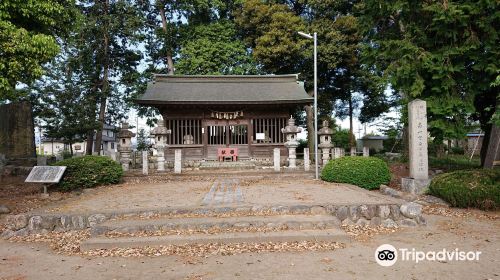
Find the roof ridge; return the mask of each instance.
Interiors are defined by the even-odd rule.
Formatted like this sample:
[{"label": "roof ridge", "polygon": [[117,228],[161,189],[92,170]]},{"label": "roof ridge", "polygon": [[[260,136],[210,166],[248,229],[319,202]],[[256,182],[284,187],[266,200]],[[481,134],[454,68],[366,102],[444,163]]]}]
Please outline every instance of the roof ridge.
[{"label": "roof ridge", "polygon": [[199,81],[208,82],[215,82],[219,83],[224,82],[232,82],[236,81],[241,82],[254,82],[258,81],[275,82],[294,82],[298,81],[298,74],[291,74],[269,75],[178,75],[158,74],[154,74],[154,82],[163,80],[167,80],[170,82],[182,82],[186,81],[193,82]]}]

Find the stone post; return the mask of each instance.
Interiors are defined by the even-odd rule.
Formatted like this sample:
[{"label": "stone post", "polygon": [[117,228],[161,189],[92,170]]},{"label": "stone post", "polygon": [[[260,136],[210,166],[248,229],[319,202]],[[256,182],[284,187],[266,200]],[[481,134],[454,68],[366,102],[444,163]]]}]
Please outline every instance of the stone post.
[{"label": "stone post", "polygon": [[341,158],[340,157],[340,148],[336,147],[332,149],[332,153],[333,159]]},{"label": "stone post", "polygon": [[274,170],[277,172],[281,171],[280,170],[280,148],[274,148]]},{"label": "stone post", "polygon": [[409,164],[410,178],[402,178],[402,189],[411,193],[419,194],[423,193],[428,186],[430,182],[428,175],[428,163],[427,140],[428,136],[427,127],[426,102],[422,100],[416,99],[408,104],[408,116],[409,124],[408,128],[409,136]]},{"label": "stone post", "polygon": [[174,173],[179,174],[181,173],[182,167],[182,151],[181,149],[177,149],[175,150],[174,163]]},{"label": "stone post", "polygon": [[326,120],[322,122],[322,127],[318,132],[319,137],[320,139],[320,143],[318,146],[322,151],[322,155],[323,165],[327,164],[330,158],[330,150],[333,145],[331,142],[331,138],[333,134],[333,129],[329,128],[329,124]]},{"label": "stone post", "polygon": [[151,133],[155,140],[155,147],[157,151],[157,171],[160,172],[164,172],[165,170],[165,151],[168,147],[167,142],[167,137],[171,132],[171,130],[167,129],[164,124],[164,120],[159,120],[158,125],[158,126],[153,129]]},{"label": "stone post", "polygon": [[142,151],[142,171],[143,175],[148,175],[149,170],[148,161],[148,151]]},{"label": "stone post", "polygon": [[305,171],[309,171],[310,169],[310,159],[309,148],[304,148],[304,169]]},{"label": "stone post", "polygon": [[367,147],[363,147],[363,157],[369,157],[369,148]]},{"label": "stone post", "polygon": [[117,161],[117,153],[115,151],[111,151],[109,155],[110,157],[113,161]]},{"label": "stone post", "polygon": [[289,152],[288,160],[289,166],[289,168],[296,168],[296,148],[298,147],[299,143],[296,139],[296,135],[302,131],[302,129],[296,126],[293,117],[290,117],[289,121],[288,119],[288,124],[285,128],[281,129],[282,133],[285,134],[287,141],[284,145],[288,148]]},{"label": "stone post", "polygon": [[46,166],[47,164],[47,157],[43,156],[38,156],[37,159],[37,166]]},{"label": "stone post", "polygon": [[117,137],[119,142],[118,145],[118,150],[120,153],[120,162],[124,171],[128,171],[131,162],[131,158],[130,156],[132,151],[131,146],[131,138],[135,136],[135,134],[128,129],[129,127],[128,123],[124,122],[122,124],[121,130],[118,132]]},{"label": "stone post", "polygon": [[350,150],[350,156],[356,156],[356,147],[351,147]]}]

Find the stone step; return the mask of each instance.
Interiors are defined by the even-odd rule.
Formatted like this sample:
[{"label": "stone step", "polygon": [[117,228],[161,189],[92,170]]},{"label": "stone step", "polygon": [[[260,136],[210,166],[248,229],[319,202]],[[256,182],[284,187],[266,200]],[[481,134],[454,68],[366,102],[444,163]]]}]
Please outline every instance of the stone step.
[{"label": "stone step", "polygon": [[106,221],[93,227],[91,231],[93,236],[102,235],[106,233],[128,233],[128,234],[145,231],[148,232],[172,230],[205,230],[213,228],[224,229],[241,229],[253,227],[263,227],[267,229],[315,229],[338,228],[340,221],[335,216],[327,215],[277,215],[273,216],[251,216],[229,217],[214,217],[172,218],[168,217],[164,218],[143,219],[137,218]]},{"label": "stone step", "polygon": [[209,161],[205,161],[207,162],[202,162],[199,167],[200,170],[224,169],[237,169],[242,170],[255,169],[256,167],[255,163],[254,163],[250,161],[241,161],[229,162]]},{"label": "stone step", "polygon": [[350,237],[342,229],[326,229],[324,230],[309,230],[287,231],[259,232],[237,232],[213,234],[172,235],[135,237],[119,237],[115,238],[95,237],[88,239],[81,243],[80,248],[83,251],[98,249],[127,248],[154,247],[170,245],[204,244],[213,243],[221,243],[225,244],[238,243],[253,243],[276,242],[296,242],[307,241],[334,242],[345,243],[350,242]]}]

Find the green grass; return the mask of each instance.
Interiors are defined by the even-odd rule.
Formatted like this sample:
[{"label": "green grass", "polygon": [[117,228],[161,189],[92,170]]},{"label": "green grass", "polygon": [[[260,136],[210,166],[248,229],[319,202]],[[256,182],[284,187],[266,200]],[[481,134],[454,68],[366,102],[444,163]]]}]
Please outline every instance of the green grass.
[{"label": "green grass", "polygon": [[442,198],[453,206],[462,208],[473,207],[488,210],[494,210],[499,208],[500,204],[500,169],[476,169],[474,170],[459,170],[439,175],[432,180],[429,190],[431,194]]},{"label": "green grass", "polygon": [[480,157],[473,157],[471,161],[469,156],[461,155],[448,155],[440,158],[434,157],[429,157],[429,167],[435,169],[442,169],[446,171],[462,170],[469,169],[473,169],[480,168]]}]

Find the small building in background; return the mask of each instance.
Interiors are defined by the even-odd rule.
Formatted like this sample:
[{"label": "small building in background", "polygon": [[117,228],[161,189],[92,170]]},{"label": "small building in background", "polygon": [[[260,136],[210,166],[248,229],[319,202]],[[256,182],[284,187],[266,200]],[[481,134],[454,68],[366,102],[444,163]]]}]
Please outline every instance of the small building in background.
[{"label": "small building in background", "polygon": [[[62,154],[65,149],[68,153],[70,150],[69,144],[65,144],[62,139],[48,138],[44,137],[41,141],[41,147],[37,148],[38,154],[43,155],[54,156],[60,154]],[[101,155],[107,155],[113,153],[117,151],[117,142],[116,135],[117,127],[111,125],[105,124],[103,128],[102,134]],[[72,144],[73,152],[76,155],[80,155],[85,154],[87,142],[85,141],[80,141]],[[95,144],[95,134],[94,137],[94,151],[96,151]]]},{"label": "small building in background", "polygon": [[476,156],[480,154],[481,149],[484,138],[484,133],[480,131],[475,131],[467,133],[466,138],[467,140],[465,150],[466,150],[466,154],[470,155],[472,154]]},{"label": "small building in background", "polygon": [[388,139],[388,137],[387,136],[373,135],[366,135],[359,139],[357,141],[357,149],[362,151],[363,147],[367,147],[371,150],[380,151],[384,149],[384,144],[383,146],[384,141]]}]

